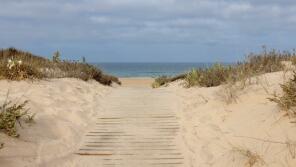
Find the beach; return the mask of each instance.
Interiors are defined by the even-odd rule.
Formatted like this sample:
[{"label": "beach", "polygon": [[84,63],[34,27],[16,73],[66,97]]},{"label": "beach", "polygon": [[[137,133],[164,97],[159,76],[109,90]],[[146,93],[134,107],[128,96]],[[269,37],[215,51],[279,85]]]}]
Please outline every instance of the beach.
[{"label": "beach", "polygon": [[2,0],[0,17],[0,167],[296,167],[296,0],[291,0],[170,0],[17,0]]},{"label": "beach", "polygon": [[[280,85],[291,76],[282,72],[264,74],[258,78],[253,78],[253,82],[245,89],[238,92],[238,99],[235,103],[227,104],[223,95],[224,86],[209,88],[184,88],[182,80],[171,83],[166,87],[151,89],[152,78],[121,78],[122,86],[115,85],[108,87],[92,81],[86,82],[75,79],[56,79],[44,81],[33,82],[23,81],[19,82],[0,80],[0,86],[9,88],[9,97],[13,99],[18,97],[29,100],[30,112],[36,113],[35,123],[30,125],[23,124],[22,128],[18,127],[20,138],[11,138],[1,133],[1,142],[5,143],[4,148],[0,150],[0,162],[4,167],[30,166],[108,166],[105,164],[122,164],[119,166],[149,166],[142,159],[154,159],[147,161],[156,164],[171,163],[175,166],[215,166],[219,167],[238,166],[292,166],[296,164],[293,143],[296,138],[295,132],[296,128],[285,114],[279,111],[278,107],[267,99],[275,91],[280,93]],[[120,128],[125,135],[116,135],[120,138],[113,144],[104,146],[112,150],[103,153],[99,148],[94,151],[82,151],[86,147],[85,142],[89,142],[88,134],[94,131],[94,129],[101,129],[100,133],[108,133],[117,132]],[[154,146],[148,138],[156,139],[160,135],[173,137],[161,142],[170,143],[167,147],[162,146],[164,150],[174,148],[178,156],[160,157],[156,158],[146,153],[161,154],[167,154],[171,152],[160,150],[154,150]],[[176,130],[156,131],[153,123],[157,117],[159,121],[164,123],[160,126],[170,127],[169,122],[173,123]],[[93,142],[112,142],[113,139],[96,138]],[[134,137],[134,142],[146,142],[146,144],[137,145],[129,140],[129,135]],[[106,120],[106,118],[122,118],[121,121]],[[7,90],[2,89],[0,93],[5,97]],[[136,148],[147,148],[146,151],[136,151]],[[133,153],[133,156],[122,155],[124,153]],[[152,123],[145,125],[145,121]],[[103,123],[97,120],[104,119]],[[166,160],[160,158],[171,158]]]}]

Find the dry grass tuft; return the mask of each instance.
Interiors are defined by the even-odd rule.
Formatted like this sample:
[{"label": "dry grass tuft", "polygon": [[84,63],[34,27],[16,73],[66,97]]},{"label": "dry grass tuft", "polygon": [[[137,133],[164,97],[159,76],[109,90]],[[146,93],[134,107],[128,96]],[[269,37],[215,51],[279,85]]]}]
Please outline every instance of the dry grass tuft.
[{"label": "dry grass tuft", "polygon": [[[201,87],[212,87],[217,86],[231,82],[235,82],[240,81],[243,88],[247,83],[247,82],[251,77],[266,73],[281,71],[285,69],[283,61],[288,61],[295,60],[295,64],[296,62],[295,53],[292,54],[288,52],[278,52],[274,50],[267,52],[266,49],[260,54],[250,54],[244,62],[239,62],[234,65],[226,65],[216,64],[208,68],[204,68],[194,69],[187,73],[184,79],[186,83],[186,87],[200,86]],[[156,82],[161,86],[171,81],[166,78],[161,77],[156,79]]]},{"label": "dry grass tuft", "polygon": [[290,117],[295,117],[296,115],[296,73],[294,70],[294,73],[293,78],[286,83],[282,85],[281,86],[283,93],[281,96],[279,96],[275,94],[274,95],[272,98],[269,98],[270,101],[277,103],[280,108],[287,113]]},{"label": "dry grass tuft", "polygon": [[236,85],[232,83],[228,83],[224,85],[223,85],[220,90],[220,91],[217,92],[217,93],[226,104],[237,103],[238,101],[238,97],[239,97],[238,95],[240,88]]},{"label": "dry grass tuft", "polygon": [[74,61],[66,61],[60,59],[60,53],[56,52],[53,57],[53,60],[51,60],[38,56],[32,54],[28,52],[21,51],[13,48],[6,49],[0,50],[0,79],[18,80],[29,79],[55,78],[76,78],[81,79],[85,81],[93,79],[105,85],[110,85],[114,82],[120,84],[121,84],[118,78],[104,74],[101,70],[94,66],[86,63]]},{"label": "dry grass tuft", "polygon": [[264,160],[263,159],[260,155],[255,152],[253,152],[248,149],[247,149],[240,147],[233,147],[232,151],[236,152],[245,157],[246,159],[245,166],[250,167],[252,167],[256,165],[256,164],[261,165],[265,164]]},{"label": "dry grass tuft", "polygon": [[173,82],[177,80],[184,79],[186,76],[186,74],[180,74],[182,75],[178,75],[174,77],[172,77],[162,76],[155,79],[154,83],[152,83],[152,87],[155,88],[161,87],[162,86],[166,86],[168,83]]}]

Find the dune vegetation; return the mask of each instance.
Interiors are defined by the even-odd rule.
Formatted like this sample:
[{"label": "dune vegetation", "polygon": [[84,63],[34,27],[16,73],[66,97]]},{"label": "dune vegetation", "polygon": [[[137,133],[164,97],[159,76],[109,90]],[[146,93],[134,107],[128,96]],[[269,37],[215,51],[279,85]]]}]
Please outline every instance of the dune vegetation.
[{"label": "dune vegetation", "polygon": [[293,75],[293,77],[287,82],[281,85],[282,93],[283,91],[282,95],[280,95],[274,94],[274,97],[270,98],[269,99],[269,100],[274,102],[277,103],[281,110],[285,111],[289,117],[295,117],[296,115],[296,73],[294,70]]},{"label": "dune vegetation", "polygon": [[[34,55],[32,53],[26,52],[12,48],[0,50],[0,79],[12,80],[16,81],[25,80],[35,80],[55,78],[77,78],[86,81],[91,80],[95,80],[104,85],[110,85],[114,82],[118,84],[122,84],[121,83],[118,78],[113,76],[104,74],[102,71],[93,65],[86,63],[85,60],[81,62],[75,61],[71,61],[61,60],[59,52],[54,53],[52,60],[47,59],[43,57]],[[34,114],[30,114],[28,109],[26,109],[27,101],[21,102],[17,102],[8,100],[8,94],[6,100],[0,104],[0,131],[10,136],[14,137],[18,137],[17,129],[18,125],[21,126],[21,122],[29,123],[34,121]],[[0,148],[4,147],[0,143]]]},{"label": "dune vegetation", "polygon": [[93,79],[99,82],[104,85],[110,85],[114,82],[120,84],[119,79],[113,76],[105,74],[99,69],[93,65],[83,62],[73,61],[61,60],[59,51],[55,53],[52,60],[46,59],[46,58],[34,55],[28,52],[21,51],[14,48],[0,50],[0,79],[16,80],[33,79],[56,78],[77,78],[85,81]]},{"label": "dune vegetation", "polygon": [[[269,51],[264,50],[264,52],[257,54],[249,54],[245,60],[241,62],[238,62],[232,65],[215,64],[209,67],[205,68],[201,68],[193,69],[189,72],[178,76],[177,79],[181,79],[185,81],[185,87],[191,87],[195,86],[204,87],[212,87],[217,86],[228,83],[233,83],[239,81],[243,81],[243,82],[247,81],[251,77],[266,73],[275,72],[284,70],[284,66],[283,61],[291,61],[295,62],[296,53],[284,52],[279,52],[275,50]],[[165,85],[173,81],[177,77],[170,78],[172,77],[163,76],[156,79],[152,86],[155,88]]]},{"label": "dune vegetation", "polygon": [[8,135],[14,137],[18,137],[19,135],[17,132],[17,125],[18,123],[21,127],[21,122],[24,121],[27,123],[30,123],[34,121],[34,114],[30,114],[26,108],[26,103],[27,105],[28,101],[25,101],[19,104],[20,103],[12,103],[12,101],[8,101],[7,99],[0,107],[0,131],[2,131]]}]

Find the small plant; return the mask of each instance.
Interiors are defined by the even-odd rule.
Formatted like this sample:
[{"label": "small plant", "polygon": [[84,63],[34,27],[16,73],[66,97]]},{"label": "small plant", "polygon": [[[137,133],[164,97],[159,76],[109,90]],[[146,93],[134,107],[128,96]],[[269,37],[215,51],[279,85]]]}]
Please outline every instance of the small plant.
[{"label": "small plant", "polygon": [[198,72],[198,70],[193,69],[188,73],[187,74],[185,79],[186,83],[186,87],[191,87],[197,85],[198,85],[198,83],[200,75]]},{"label": "small plant", "polygon": [[238,95],[239,87],[233,83],[228,83],[224,85],[223,85],[220,90],[219,89],[218,95],[220,95],[222,100],[227,104],[235,103],[237,102],[239,97]]},{"label": "small plant", "polygon": [[86,63],[86,59],[83,55],[82,59],[82,63]]},{"label": "small plant", "polygon": [[54,53],[52,58],[53,62],[57,63],[61,62],[60,56],[60,52],[58,51],[54,52]]},{"label": "small plant", "polygon": [[43,78],[43,75],[36,69],[31,66],[28,65],[23,63],[22,60],[18,60],[13,58],[9,59],[8,58],[7,65],[5,66],[1,66],[0,64],[0,69],[2,74],[4,78],[6,78],[10,80],[15,80],[32,79],[38,79]]},{"label": "small plant", "polygon": [[250,149],[245,149],[241,147],[235,147],[231,150],[238,153],[239,153],[243,156],[246,157],[246,161],[245,165],[249,167],[252,167],[257,164],[261,164],[261,165],[265,164],[265,163],[262,157],[258,154],[249,150]]},{"label": "small plant", "polygon": [[152,84],[152,88],[156,88],[167,85],[169,83],[177,80],[184,79],[186,76],[186,74],[180,74],[182,75],[178,75],[174,77],[163,76],[156,78]]},{"label": "small plant", "polygon": [[34,116],[35,115],[32,116],[29,114],[27,109],[25,109],[26,104],[27,106],[28,101],[24,101],[24,102],[20,104],[14,103],[11,102],[6,100],[2,106],[0,106],[0,130],[7,134],[8,135],[14,137],[18,137],[19,135],[17,132],[17,122],[21,127],[21,123],[20,120],[26,117],[31,119],[28,120],[33,120]]},{"label": "small plant", "polygon": [[28,123],[35,123],[35,119],[36,113],[35,113],[31,115],[27,114],[26,117],[25,122]]},{"label": "small plant", "polygon": [[156,78],[154,82],[153,84],[152,82],[152,86],[153,88],[157,88],[166,84],[167,83],[168,83],[169,78],[166,76],[162,76],[157,78]]},{"label": "small plant", "polygon": [[275,94],[274,97],[268,99],[271,101],[277,103],[280,108],[284,111],[286,111],[289,116],[291,117],[295,117],[296,115],[296,73],[294,70],[294,73],[293,78],[286,83],[282,85],[281,86],[283,93],[281,96],[279,96]]}]

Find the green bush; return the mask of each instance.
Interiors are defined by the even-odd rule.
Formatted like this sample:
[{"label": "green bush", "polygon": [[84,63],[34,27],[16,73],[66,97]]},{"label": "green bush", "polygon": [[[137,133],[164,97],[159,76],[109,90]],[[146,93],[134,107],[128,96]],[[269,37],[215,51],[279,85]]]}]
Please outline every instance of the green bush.
[{"label": "green bush", "polygon": [[17,123],[21,124],[20,120],[24,118],[26,118],[32,120],[34,116],[31,115],[27,112],[29,111],[25,109],[25,107],[28,102],[28,101],[22,102],[24,103],[18,104],[14,103],[14,105],[11,101],[7,101],[1,106],[0,107],[0,131],[2,131],[8,135],[10,136],[17,137],[20,135],[17,132]]},{"label": "green bush", "polygon": [[219,85],[226,82],[226,81],[229,77],[231,73],[231,67],[227,66],[223,66],[220,64],[216,64],[211,67],[202,69],[202,68],[194,70],[188,73],[185,79],[187,87],[195,86],[208,87],[218,86]]},{"label": "green bush", "polygon": [[281,86],[283,93],[281,96],[274,95],[274,97],[270,98],[269,99],[269,100],[274,102],[278,104],[278,105],[282,110],[286,111],[289,116],[291,116],[295,117],[296,115],[296,72],[294,72],[293,78],[289,81]]}]

